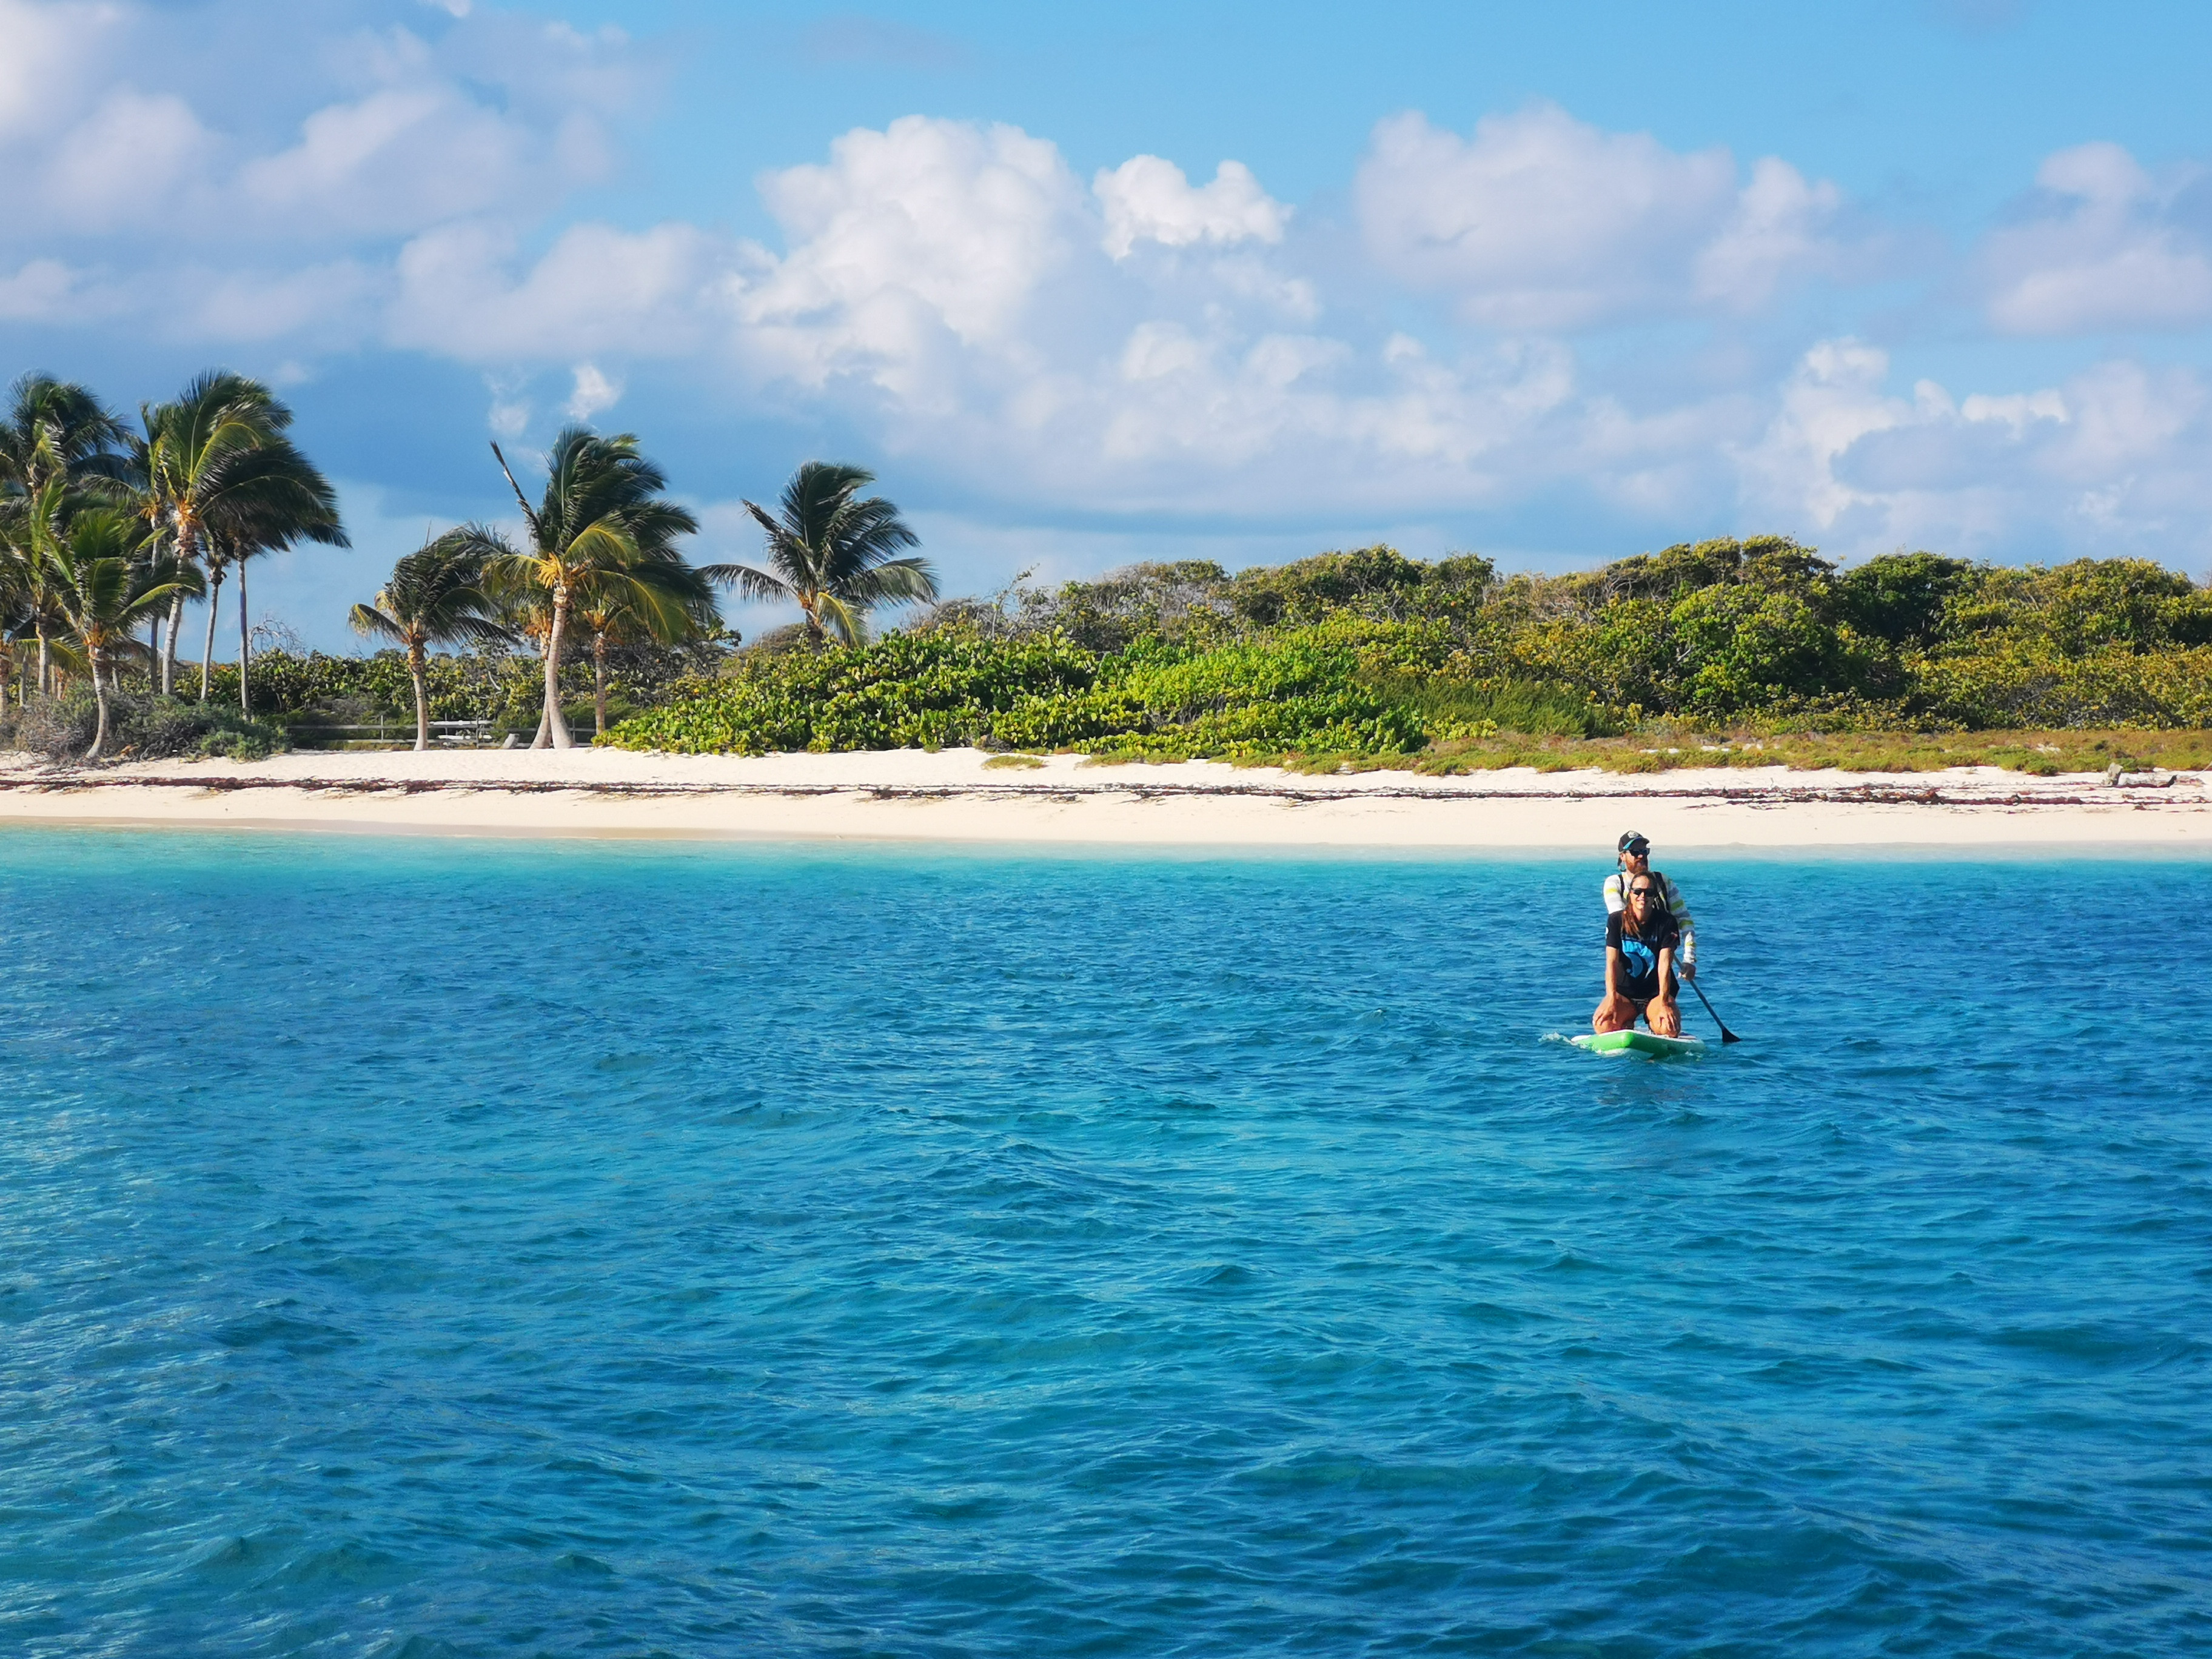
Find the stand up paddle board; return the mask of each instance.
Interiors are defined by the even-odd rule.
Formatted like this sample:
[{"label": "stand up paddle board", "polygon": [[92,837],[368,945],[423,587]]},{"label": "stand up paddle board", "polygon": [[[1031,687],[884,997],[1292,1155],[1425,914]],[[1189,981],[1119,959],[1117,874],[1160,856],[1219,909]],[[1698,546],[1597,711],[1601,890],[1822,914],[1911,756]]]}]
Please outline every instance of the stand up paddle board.
[{"label": "stand up paddle board", "polygon": [[1706,1044],[1696,1036],[1669,1037],[1636,1029],[1602,1033],[1577,1035],[1569,1039],[1573,1044],[1592,1052],[1607,1054],[1638,1053],[1656,1057],[1698,1055],[1706,1052]]}]

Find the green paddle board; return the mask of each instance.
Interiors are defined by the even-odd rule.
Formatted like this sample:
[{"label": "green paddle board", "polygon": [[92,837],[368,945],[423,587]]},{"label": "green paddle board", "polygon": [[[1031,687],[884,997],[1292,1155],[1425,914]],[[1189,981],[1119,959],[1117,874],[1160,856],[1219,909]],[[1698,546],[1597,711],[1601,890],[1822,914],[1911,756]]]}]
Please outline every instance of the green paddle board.
[{"label": "green paddle board", "polygon": [[1636,1053],[1656,1057],[1703,1054],[1707,1046],[1696,1036],[1669,1037],[1636,1029],[1597,1034],[1583,1034],[1570,1038],[1571,1043],[1592,1052],[1609,1054]]}]

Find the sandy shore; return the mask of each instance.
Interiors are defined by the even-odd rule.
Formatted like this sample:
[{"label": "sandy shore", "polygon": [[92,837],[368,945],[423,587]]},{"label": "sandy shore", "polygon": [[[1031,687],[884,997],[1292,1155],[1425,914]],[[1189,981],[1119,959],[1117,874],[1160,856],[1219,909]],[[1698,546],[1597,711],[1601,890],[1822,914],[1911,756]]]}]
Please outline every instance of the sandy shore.
[{"label": "sandy shore", "polygon": [[1589,851],[1634,827],[1672,850],[2100,846],[2212,854],[2212,803],[2202,776],[2183,773],[2165,788],[2110,788],[2098,774],[2040,779],[1983,768],[1899,775],[1732,769],[1632,775],[1519,769],[1444,778],[1396,771],[1315,778],[1217,763],[1096,767],[1061,756],[1033,770],[987,767],[979,750],[736,757],[659,756],[582,748],[567,752],[301,753],[252,763],[198,760],[58,770],[15,757],[0,757],[0,821],[526,836],[894,839],[1145,846]]}]

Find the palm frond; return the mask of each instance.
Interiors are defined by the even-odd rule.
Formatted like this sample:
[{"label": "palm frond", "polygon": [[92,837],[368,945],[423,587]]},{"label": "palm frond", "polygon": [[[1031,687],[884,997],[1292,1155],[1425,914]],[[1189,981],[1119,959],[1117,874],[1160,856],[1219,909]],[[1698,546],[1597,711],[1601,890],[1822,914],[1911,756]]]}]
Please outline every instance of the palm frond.
[{"label": "palm frond", "polygon": [[713,583],[733,586],[744,598],[769,602],[796,599],[797,594],[790,584],[778,576],[741,563],[726,563],[700,567],[699,574]]}]

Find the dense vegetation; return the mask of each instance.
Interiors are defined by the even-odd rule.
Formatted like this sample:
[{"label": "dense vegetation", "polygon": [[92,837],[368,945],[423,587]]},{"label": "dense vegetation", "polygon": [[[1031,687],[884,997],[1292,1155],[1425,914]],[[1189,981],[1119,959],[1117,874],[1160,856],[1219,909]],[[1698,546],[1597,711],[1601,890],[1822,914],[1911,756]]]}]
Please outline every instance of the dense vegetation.
[{"label": "dense vegetation", "polygon": [[[1379,546],[1231,574],[1208,562],[1145,564],[1102,579],[942,603],[913,532],[860,467],[807,462],[773,510],[745,503],[766,544],[763,563],[691,566],[682,550],[697,526],[633,436],[565,429],[547,452],[535,501],[493,447],[526,531],[518,540],[481,523],[429,536],[349,618],[359,631],[400,647],[362,658],[254,647],[244,592],[252,560],[300,544],[345,544],[333,489],[290,438],[291,412],[261,383],[213,372],[127,424],[82,387],[31,374],[0,404],[0,738],[58,757],[257,751],[289,742],[568,740],[574,722],[628,748],[747,753],[975,745],[1133,759],[1220,757],[1308,766],[1668,765],[1681,758],[1823,760],[1905,768],[1984,758],[2035,769],[2153,755],[2189,762],[2212,737],[2212,592],[2146,560],[2107,560],[2014,569],[1911,552],[1844,569],[1786,538],[1686,544],[1569,576],[1503,575],[1483,557],[1421,562]],[[805,621],[744,651],[720,623],[717,587],[793,603]],[[227,585],[238,624],[235,664],[213,664],[216,616]],[[187,604],[206,603],[198,665],[179,660]],[[889,605],[917,606],[905,630],[876,637],[870,613]]]},{"label": "dense vegetation", "polygon": [[1845,572],[1787,538],[1687,544],[1571,576],[1499,576],[1487,560],[1468,557],[1425,564],[1382,546],[1229,575],[1212,564],[1146,565],[1102,580],[939,606],[903,633],[864,646],[738,654],[714,678],[690,681],[665,705],[617,725],[611,740],[629,747],[750,753],[976,744],[1129,756],[1482,757],[1516,749],[1513,735],[1572,742],[1631,733],[1954,732],[2007,728],[2202,728],[2212,725],[2212,592],[2146,561],[2084,561],[2051,568],[1998,568],[1923,553],[1881,557]]}]

